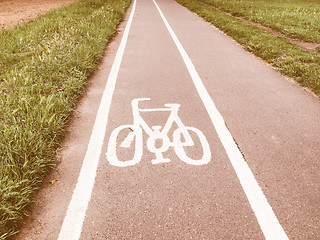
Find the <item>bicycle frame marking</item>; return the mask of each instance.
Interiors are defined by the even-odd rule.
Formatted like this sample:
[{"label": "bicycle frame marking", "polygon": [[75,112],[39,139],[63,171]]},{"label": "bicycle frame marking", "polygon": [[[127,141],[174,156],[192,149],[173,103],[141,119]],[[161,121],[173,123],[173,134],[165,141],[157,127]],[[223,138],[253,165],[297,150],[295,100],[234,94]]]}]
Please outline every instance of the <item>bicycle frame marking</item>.
[{"label": "bicycle frame marking", "polygon": [[[151,99],[149,98],[137,98],[132,100],[131,105],[132,105],[133,121],[133,125],[122,125],[113,130],[110,136],[107,153],[106,152],[107,159],[111,165],[122,167],[132,166],[140,162],[143,154],[143,142],[142,129],[149,135],[147,142],[147,147],[149,151],[155,154],[156,158],[152,160],[152,164],[166,163],[171,161],[171,159],[163,157],[163,153],[169,149],[169,147],[173,147],[178,157],[186,163],[194,165],[200,165],[207,164],[211,158],[211,153],[209,145],[203,133],[198,129],[184,125],[178,115],[178,111],[180,106],[179,104],[164,104],[165,108],[143,109],[139,109],[138,105],[140,101],[146,101]],[[117,136],[122,129],[130,129],[132,130],[119,146],[123,148],[129,148],[134,140],[135,138],[135,151],[133,159],[125,161],[119,161],[116,154],[117,144]],[[164,112],[169,110],[170,114],[167,121],[162,130],[161,131],[162,126],[153,126],[150,128],[140,115],[140,112]],[[199,137],[203,150],[203,157],[199,160],[190,159],[185,152],[183,147],[194,146],[194,142],[189,134],[188,130],[194,132]],[[173,124],[176,123],[178,127],[173,133],[173,141],[171,142],[168,136],[169,131]],[[158,139],[162,140],[162,144],[160,147],[156,147],[155,141]],[[181,134],[184,138],[184,142],[181,141]]]}]

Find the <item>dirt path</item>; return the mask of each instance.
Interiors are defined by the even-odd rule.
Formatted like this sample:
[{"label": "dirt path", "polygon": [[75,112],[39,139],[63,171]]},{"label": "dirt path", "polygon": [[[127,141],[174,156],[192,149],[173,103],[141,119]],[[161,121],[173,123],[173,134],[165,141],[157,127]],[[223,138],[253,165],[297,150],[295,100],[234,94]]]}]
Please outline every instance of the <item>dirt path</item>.
[{"label": "dirt path", "polygon": [[[172,0],[157,0],[163,16],[151,0],[138,0],[128,36],[128,26],[108,47],[104,61],[93,78],[87,95],[83,100],[71,125],[63,150],[59,156],[60,163],[39,194],[30,218],[17,239],[75,239],[241,239],[317,239],[320,227],[319,183],[320,175],[320,136],[320,101],[296,84],[288,81],[265,63],[246,52],[232,40]],[[131,22],[130,17],[120,28]],[[53,179],[59,180],[54,184],[48,182]]]},{"label": "dirt path", "polygon": [[36,17],[38,14],[42,14],[46,12],[52,8],[57,7],[69,2],[76,1],[74,0],[27,0],[29,1],[23,0],[0,0],[0,28],[7,28],[21,22],[29,20]]}]

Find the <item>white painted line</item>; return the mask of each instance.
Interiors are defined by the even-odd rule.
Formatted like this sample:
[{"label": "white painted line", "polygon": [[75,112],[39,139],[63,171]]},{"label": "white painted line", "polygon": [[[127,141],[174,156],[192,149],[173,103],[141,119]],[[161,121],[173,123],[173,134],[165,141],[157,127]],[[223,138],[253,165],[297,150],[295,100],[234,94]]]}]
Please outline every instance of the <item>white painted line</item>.
[{"label": "white painted line", "polygon": [[94,184],[98,165],[107,125],[109,111],[115,86],[128,36],[136,6],[136,0],[135,0],[125,30],[110,72],[107,82],[100,104],[92,132],[79,177],[71,199],[59,236],[58,240],[78,240],[81,235],[82,227]]},{"label": "white painted line", "polygon": [[265,238],[269,240],[283,240],[288,238],[272,209],[249,167],[245,161],[232,136],[228,129],[222,116],[216,107],[205,87],[199,75],[189,57],[165,17],[155,0],[153,1],[161,16],[186,65],[187,68],[196,88],[213,124],[222,143],[233,167],[240,181],[242,187],[254,212]]}]

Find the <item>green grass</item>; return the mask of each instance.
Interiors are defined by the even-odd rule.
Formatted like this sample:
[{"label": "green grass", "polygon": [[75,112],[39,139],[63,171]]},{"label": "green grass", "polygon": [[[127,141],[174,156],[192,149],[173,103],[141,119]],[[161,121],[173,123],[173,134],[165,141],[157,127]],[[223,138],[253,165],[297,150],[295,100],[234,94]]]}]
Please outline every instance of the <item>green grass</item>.
[{"label": "green grass", "polygon": [[65,135],[65,128],[72,113],[78,101],[85,89],[87,77],[93,73],[103,54],[106,44],[116,33],[116,27],[123,19],[131,0],[81,0],[43,15],[32,21],[0,32],[0,192],[0,239],[6,239],[18,231],[23,218],[27,215],[26,207],[32,200],[36,191],[53,164],[55,156],[61,142]]},{"label": "green grass", "polygon": [[320,43],[320,0],[201,0],[208,4],[230,13],[235,16],[239,16],[251,21],[260,23],[284,34],[289,37],[310,42]]},{"label": "green grass", "polygon": [[[207,21],[211,23],[240,43],[245,49],[253,53],[266,61],[278,69],[281,73],[294,79],[303,86],[307,87],[320,96],[320,56],[314,53],[302,50],[301,48],[279,37],[269,34],[257,27],[216,10],[199,0],[175,0],[191,10]],[[237,0],[228,0],[231,2],[240,2]]]}]

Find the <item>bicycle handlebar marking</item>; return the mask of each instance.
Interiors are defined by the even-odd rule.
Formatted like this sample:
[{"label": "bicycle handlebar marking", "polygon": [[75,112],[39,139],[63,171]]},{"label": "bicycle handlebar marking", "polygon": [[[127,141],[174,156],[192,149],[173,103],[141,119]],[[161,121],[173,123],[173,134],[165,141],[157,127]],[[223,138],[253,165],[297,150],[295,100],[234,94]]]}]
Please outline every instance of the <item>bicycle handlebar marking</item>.
[{"label": "bicycle handlebar marking", "polygon": [[[146,101],[151,99],[149,98],[137,98],[132,100],[131,105],[132,105],[133,121],[133,125],[122,125],[113,130],[110,137],[106,154],[107,159],[110,164],[115,166],[122,167],[132,166],[140,162],[143,154],[143,137],[142,130],[144,130],[149,136],[146,144],[149,151],[155,154],[156,158],[151,161],[153,164],[166,163],[172,161],[168,158],[164,158],[163,153],[167,151],[169,147],[173,147],[177,156],[184,162],[193,165],[201,165],[209,163],[211,159],[211,153],[209,145],[205,136],[199,129],[193,127],[185,126],[182,122],[178,115],[178,111],[180,106],[179,104],[164,104],[165,108],[145,109],[139,109],[138,105],[140,101]],[[139,112],[162,112],[165,111],[171,111],[170,115],[163,129],[161,130],[162,126],[153,126],[150,128],[140,115]],[[121,161],[117,158],[117,139],[120,131],[126,129],[130,129],[130,132],[118,147],[129,148],[134,140],[135,142],[135,150],[133,158],[131,160]],[[203,155],[201,159],[197,160],[188,157],[183,147],[194,146],[194,143],[188,131],[194,132],[198,137],[203,150]],[[178,127],[173,133],[173,140],[171,143],[168,134],[173,123],[176,123]],[[161,139],[163,144],[159,147],[156,147],[156,140]],[[183,136],[185,141],[181,141],[181,135]]]}]

